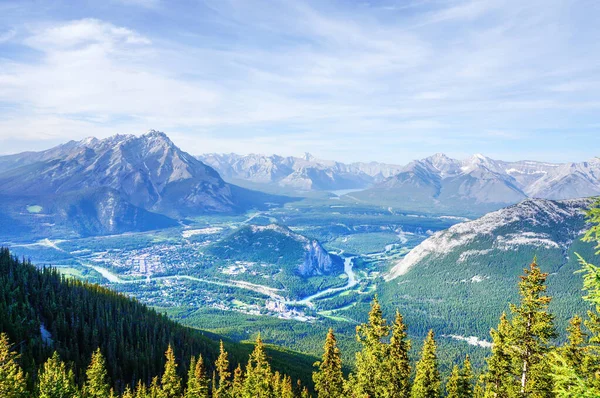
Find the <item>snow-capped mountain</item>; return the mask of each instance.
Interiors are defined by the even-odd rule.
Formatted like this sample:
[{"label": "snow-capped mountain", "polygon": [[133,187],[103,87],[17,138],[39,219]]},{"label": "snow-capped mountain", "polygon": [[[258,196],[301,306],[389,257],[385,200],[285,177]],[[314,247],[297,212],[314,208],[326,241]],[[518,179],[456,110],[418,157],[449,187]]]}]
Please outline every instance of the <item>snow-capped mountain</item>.
[{"label": "snow-capped mountain", "polygon": [[[5,197],[28,198],[30,203],[45,202],[45,208],[60,208],[60,212],[86,213],[93,218],[101,218],[109,223],[117,224],[119,220],[126,218],[127,209],[137,209],[174,218],[179,218],[194,214],[215,212],[220,213],[232,212],[252,206],[256,200],[268,200],[267,196],[226,183],[215,170],[180,149],[163,133],[151,131],[141,136],[129,135],[117,135],[101,140],[90,138],[77,142],[73,141],[43,152],[18,154],[0,158],[0,164],[4,170],[0,174],[1,195]],[[84,206],[80,210],[66,209],[59,205],[68,197],[73,199],[70,206]],[[119,213],[118,208],[124,217],[106,217],[106,214]]]},{"label": "snow-capped mountain", "polygon": [[381,181],[395,174],[401,170],[401,166],[374,162],[345,164],[340,162],[318,159],[306,152],[303,157],[284,157],[276,155],[269,156],[257,154],[244,155],[230,154],[204,154],[197,158],[214,168],[227,180],[244,180],[256,183],[267,184],[274,184],[299,190],[329,190],[365,188],[376,182]]},{"label": "snow-capped mountain", "polygon": [[518,202],[526,197],[535,197],[553,199],[565,199],[600,195],[600,160],[596,159],[588,162],[561,164],[531,161],[508,162],[494,159],[478,154],[463,160],[453,159],[441,153],[419,160],[415,160],[404,166],[373,162],[369,163],[346,163],[317,159],[308,153],[301,157],[285,157],[274,155],[205,154],[197,158],[216,169],[226,180],[276,185],[302,191],[319,190],[360,189],[365,191],[351,194],[354,199],[410,210],[456,213],[478,215]]},{"label": "snow-capped mountain", "polygon": [[412,162],[403,168],[398,174],[387,179],[362,192],[351,194],[356,199],[413,210],[445,212],[468,214],[480,214],[512,204],[529,197],[535,197],[551,199],[568,199],[600,195],[600,161],[564,164],[553,164],[530,161],[508,162],[492,159],[479,154],[462,161],[449,158],[443,154],[437,154],[430,157]]},{"label": "snow-capped mountain", "polygon": [[426,263],[445,262],[448,258],[458,255],[456,265],[472,262],[488,261],[507,252],[521,250],[524,246],[535,249],[557,249],[566,253],[576,237],[584,231],[585,221],[585,212],[593,202],[593,198],[557,201],[542,199],[527,199],[515,205],[489,213],[478,219],[457,224],[446,230],[435,233],[412,250],[390,270],[385,279],[390,280],[405,274],[413,268]]}]

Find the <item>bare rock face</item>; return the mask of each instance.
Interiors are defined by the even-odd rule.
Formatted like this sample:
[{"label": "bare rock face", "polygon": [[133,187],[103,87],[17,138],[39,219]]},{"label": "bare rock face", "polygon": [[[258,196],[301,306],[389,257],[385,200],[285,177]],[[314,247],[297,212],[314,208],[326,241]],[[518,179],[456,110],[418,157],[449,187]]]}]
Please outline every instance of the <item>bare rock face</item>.
[{"label": "bare rock face", "polygon": [[309,242],[304,246],[306,250],[304,256],[304,261],[299,268],[299,273],[303,276],[307,276],[326,275],[339,273],[339,269],[336,269],[334,262],[331,256],[321,245],[318,241],[314,240]]}]

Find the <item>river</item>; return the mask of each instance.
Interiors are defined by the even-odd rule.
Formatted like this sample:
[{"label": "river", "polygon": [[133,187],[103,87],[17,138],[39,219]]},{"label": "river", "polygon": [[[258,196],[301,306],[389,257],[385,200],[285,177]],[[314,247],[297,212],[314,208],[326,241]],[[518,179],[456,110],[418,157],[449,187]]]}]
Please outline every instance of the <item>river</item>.
[{"label": "river", "polygon": [[355,257],[346,257],[344,260],[344,272],[348,277],[347,283],[345,286],[336,288],[329,288],[306,297],[300,300],[288,301],[287,300],[286,304],[298,305],[306,305],[313,308],[312,300],[321,297],[337,292],[349,289],[355,286],[358,282],[352,268],[353,268],[353,261]]}]

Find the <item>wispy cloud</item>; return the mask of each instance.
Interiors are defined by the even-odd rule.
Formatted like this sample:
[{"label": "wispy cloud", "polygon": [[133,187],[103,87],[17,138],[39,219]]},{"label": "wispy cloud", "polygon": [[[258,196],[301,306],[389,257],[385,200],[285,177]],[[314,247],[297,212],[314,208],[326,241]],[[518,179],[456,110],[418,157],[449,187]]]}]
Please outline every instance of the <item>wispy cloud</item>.
[{"label": "wispy cloud", "polygon": [[[503,141],[523,142],[524,148],[549,131],[556,132],[539,146],[557,144],[558,133],[588,131],[590,125],[600,124],[597,79],[600,68],[600,54],[591,50],[600,37],[595,21],[600,12],[594,5],[579,13],[573,2],[460,0],[365,4],[346,2],[206,0],[192,4],[138,0],[118,0],[101,5],[88,5],[77,12],[67,11],[67,3],[39,10],[8,7],[7,21],[11,11],[19,17],[18,33],[14,28],[0,29],[0,46],[9,46],[0,59],[0,141],[3,147],[22,148],[14,139],[52,141],[121,132],[141,132],[153,127],[172,133],[193,152],[220,151],[320,151],[319,156],[353,160],[379,159],[400,162],[417,152],[485,152],[486,148],[515,154]],[[144,7],[143,12],[122,15],[119,6]]]}]

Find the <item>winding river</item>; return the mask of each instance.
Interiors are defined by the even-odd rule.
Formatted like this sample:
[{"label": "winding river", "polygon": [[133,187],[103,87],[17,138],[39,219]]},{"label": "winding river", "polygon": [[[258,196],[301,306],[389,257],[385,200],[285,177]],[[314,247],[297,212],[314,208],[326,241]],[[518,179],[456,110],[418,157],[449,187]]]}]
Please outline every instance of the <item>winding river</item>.
[{"label": "winding river", "polygon": [[351,288],[355,286],[358,282],[352,268],[353,268],[353,261],[355,257],[346,257],[344,260],[344,273],[348,276],[348,280],[346,285],[342,287],[334,288],[330,288],[316,293],[299,300],[287,301],[286,300],[286,304],[301,305],[306,305],[310,307],[314,306],[312,302],[315,299],[328,295],[332,293],[343,291]]}]

